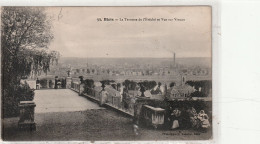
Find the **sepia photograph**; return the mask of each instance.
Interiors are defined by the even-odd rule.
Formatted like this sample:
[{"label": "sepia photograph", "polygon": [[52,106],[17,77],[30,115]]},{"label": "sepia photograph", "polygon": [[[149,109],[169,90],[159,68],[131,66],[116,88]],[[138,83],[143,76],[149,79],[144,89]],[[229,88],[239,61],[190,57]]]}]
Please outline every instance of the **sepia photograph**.
[{"label": "sepia photograph", "polygon": [[212,6],[166,6],[114,7],[20,7],[2,6],[1,11],[1,55],[2,135],[2,141],[162,141],[213,140],[213,126],[212,85]]}]

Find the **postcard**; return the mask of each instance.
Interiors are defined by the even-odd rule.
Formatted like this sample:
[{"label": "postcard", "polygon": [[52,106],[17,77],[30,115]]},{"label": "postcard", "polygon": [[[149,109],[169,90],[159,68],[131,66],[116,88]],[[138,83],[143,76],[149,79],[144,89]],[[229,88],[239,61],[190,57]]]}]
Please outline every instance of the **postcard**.
[{"label": "postcard", "polygon": [[165,6],[115,7],[1,7],[1,23],[2,79],[2,140],[7,141],[147,141],[212,140],[213,136],[212,75],[212,6]]}]

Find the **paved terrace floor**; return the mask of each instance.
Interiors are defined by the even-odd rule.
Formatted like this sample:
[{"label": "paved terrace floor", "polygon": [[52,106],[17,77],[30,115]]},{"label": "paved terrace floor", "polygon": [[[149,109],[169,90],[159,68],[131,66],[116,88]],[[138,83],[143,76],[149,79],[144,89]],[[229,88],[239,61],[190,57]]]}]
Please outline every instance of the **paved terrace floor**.
[{"label": "paved terrace floor", "polygon": [[101,109],[101,107],[95,103],[92,102],[83,97],[79,96],[78,95],[78,94],[73,91],[69,89],[52,89],[48,90],[36,90],[35,93],[35,97],[34,101],[36,104],[35,113],[39,113],[58,112],[64,112],[83,111],[93,109]]},{"label": "paved terrace floor", "polygon": [[209,139],[211,135],[211,132],[195,134],[197,131],[187,130],[176,131],[164,130],[157,130],[145,128],[140,128],[138,137],[134,134],[132,122],[131,118],[122,115],[112,110],[101,108],[96,104],[83,97],[79,96],[76,92],[68,89],[61,89],[57,90],[36,90],[34,100],[36,104],[35,115],[36,131],[19,131],[17,125],[19,118],[8,118],[3,120],[3,139],[9,141],[46,141],[83,140],[89,141],[104,140],[172,140],[195,139]]}]

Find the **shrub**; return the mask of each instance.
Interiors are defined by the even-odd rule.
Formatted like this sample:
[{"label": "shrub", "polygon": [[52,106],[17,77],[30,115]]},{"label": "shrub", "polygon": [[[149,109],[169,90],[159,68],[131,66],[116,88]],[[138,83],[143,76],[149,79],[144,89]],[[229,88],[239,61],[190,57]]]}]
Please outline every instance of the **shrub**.
[{"label": "shrub", "polygon": [[143,85],[147,91],[148,90],[152,89],[158,84],[154,81],[148,81],[146,80],[142,82],[137,83],[140,85]]},{"label": "shrub", "polygon": [[34,97],[34,93],[35,95],[33,88],[32,90],[29,86],[25,81],[25,84],[21,84],[18,88],[16,93],[18,94],[16,95],[20,95],[19,97],[19,101],[32,101]]},{"label": "shrub", "polygon": [[175,82],[171,82],[170,85],[170,87],[172,87],[176,85]]},{"label": "shrub", "polygon": [[66,79],[63,79],[62,77],[61,82],[62,85],[61,86],[62,88],[66,88]]},{"label": "shrub", "polygon": [[47,79],[41,79],[40,81],[39,79],[41,87],[43,88],[47,88]]},{"label": "shrub", "polygon": [[54,82],[53,84],[52,80],[49,80],[49,87],[52,88],[53,88]]},{"label": "shrub", "polygon": [[24,84],[20,84],[18,87],[14,87],[12,93],[7,93],[6,90],[3,90],[3,96],[4,94],[3,101],[3,116],[6,117],[14,117],[19,115],[19,109],[18,105],[20,101],[29,101],[33,100],[34,96],[34,90],[30,89],[29,85],[25,82]]},{"label": "shrub", "polygon": [[90,79],[86,79],[83,81],[84,85],[84,93],[86,93],[90,95],[92,92],[91,88],[92,90],[94,87],[94,80]]}]

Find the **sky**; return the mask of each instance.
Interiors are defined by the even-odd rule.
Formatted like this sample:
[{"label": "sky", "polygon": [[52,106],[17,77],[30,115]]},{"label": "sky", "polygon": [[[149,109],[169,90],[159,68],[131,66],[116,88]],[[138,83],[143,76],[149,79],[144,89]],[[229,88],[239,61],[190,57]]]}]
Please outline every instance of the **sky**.
[{"label": "sky", "polygon": [[[122,57],[142,57],[165,58],[172,57],[174,51],[176,53],[176,57],[211,57],[211,7],[204,7],[52,7],[46,8],[47,13],[53,17],[53,26],[52,30],[54,35],[54,39],[50,44],[50,49],[59,51],[63,57],[103,57],[107,58]],[[161,21],[97,21],[98,18],[104,19],[105,18],[122,19],[126,18],[131,19],[155,18]],[[186,19],[183,21],[175,21],[174,18],[181,19]],[[167,21],[162,21],[161,18],[167,19]],[[168,19],[172,19],[172,21],[168,21]]]}]

